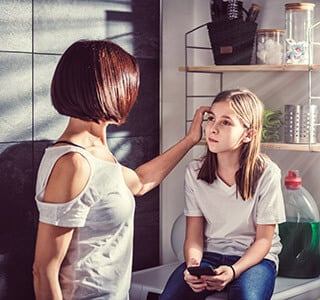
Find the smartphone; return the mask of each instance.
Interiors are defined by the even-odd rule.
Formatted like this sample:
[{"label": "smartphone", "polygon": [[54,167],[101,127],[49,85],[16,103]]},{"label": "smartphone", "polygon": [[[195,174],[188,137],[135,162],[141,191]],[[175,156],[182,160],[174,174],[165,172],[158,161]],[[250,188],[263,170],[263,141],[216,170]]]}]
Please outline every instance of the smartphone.
[{"label": "smartphone", "polygon": [[187,268],[190,274],[195,276],[200,277],[202,275],[215,275],[214,269],[209,265],[207,266],[199,266],[189,267]]}]

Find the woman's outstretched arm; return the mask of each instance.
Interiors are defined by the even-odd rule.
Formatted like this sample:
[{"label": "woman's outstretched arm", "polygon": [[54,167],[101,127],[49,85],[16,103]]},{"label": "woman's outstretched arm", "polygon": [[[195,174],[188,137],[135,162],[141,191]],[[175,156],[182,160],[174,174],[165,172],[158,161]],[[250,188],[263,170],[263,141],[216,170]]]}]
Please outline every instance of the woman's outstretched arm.
[{"label": "woman's outstretched arm", "polygon": [[187,135],[176,144],[162,154],[148,162],[140,166],[134,171],[124,167],[123,171],[127,183],[134,195],[142,195],[159,185],[161,182],[170,172],[193,146],[199,142],[202,136],[202,128],[203,116],[211,107],[203,106],[196,110],[191,126]]}]

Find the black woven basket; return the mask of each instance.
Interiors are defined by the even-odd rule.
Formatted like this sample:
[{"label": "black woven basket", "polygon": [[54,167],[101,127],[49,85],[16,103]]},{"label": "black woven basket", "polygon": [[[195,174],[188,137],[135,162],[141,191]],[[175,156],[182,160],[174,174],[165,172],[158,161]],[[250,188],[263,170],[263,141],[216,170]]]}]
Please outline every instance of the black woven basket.
[{"label": "black woven basket", "polygon": [[250,64],[254,43],[257,26],[257,23],[253,22],[245,22],[241,20],[226,20],[222,21],[212,22],[207,24],[208,32],[215,62],[216,65],[246,65]]}]

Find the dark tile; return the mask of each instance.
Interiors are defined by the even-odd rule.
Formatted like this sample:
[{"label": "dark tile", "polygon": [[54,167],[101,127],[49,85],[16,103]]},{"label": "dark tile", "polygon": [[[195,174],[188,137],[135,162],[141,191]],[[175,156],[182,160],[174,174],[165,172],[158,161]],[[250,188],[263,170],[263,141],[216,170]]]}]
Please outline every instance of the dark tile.
[{"label": "dark tile", "polygon": [[138,137],[116,138],[109,138],[108,142],[110,149],[118,160],[119,162],[128,167],[134,169],[141,165],[143,163],[148,161],[153,158],[159,154],[159,136],[157,135],[155,136],[142,136]]},{"label": "dark tile", "polygon": [[33,291],[32,266],[34,253],[35,239],[38,220],[38,214],[34,198],[34,170],[32,161],[33,155],[33,146],[32,142],[22,142],[15,144],[1,144],[0,165],[0,200],[1,204],[0,217],[0,277],[6,280],[0,292],[0,299],[28,299],[32,300],[34,298]]},{"label": "dark tile", "polygon": [[134,271],[154,266],[159,265],[159,194],[159,190],[160,189],[156,188],[145,195],[141,197],[136,197],[135,227],[134,242],[134,250],[133,269]]},{"label": "dark tile", "polygon": [[4,234],[10,236],[10,241],[13,241],[12,237],[16,235],[23,234],[27,231],[32,229],[35,221],[33,213],[35,208],[34,197],[34,173],[32,160],[33,158],[33,147],[32,142],[22,142],[15,144],[2,144],[1,147],[2,150],[0,156],[0,188],[1,202],[0,233],[3,238]]},{"label": "dark tile", "polygon": [[124,11],[113,8],[106,10],[106,17],[107,37],[126,48],[128,45],[132,46],[127,50],[135,56],[141,58],[159,58],[160,41],[159,37],[160,25],[159,19],[160,13],[160,1],[133,1],[129,1],[130,5],[130,11]]},{"label": "dark tile", "polygon": [[[107,37],[106,28],[105,10],[111,9],[118,10],[130,10],[130,2],[117,4],[113,0],[111,4],[105,1],[93,0],[66,0],[62,1],[58,0],[34,0],[34,29],[35,51],[43,53],[63,53],[67,47],[75,41],[81,39],[103,39]],[[132,31],[131,26],[125,31]],[[118,27],[118,34],[123,28]]]},{"label": "dark tile", "polygon": [[135,56],[142,58],[159,58],[160,40],[159,36],[160,28],[160,24],[159,20],[160,12],[160,1],[133,1],[132,12],[133,10],[134,21],[133,23],[135,36],[134,41],[134,52]]}]

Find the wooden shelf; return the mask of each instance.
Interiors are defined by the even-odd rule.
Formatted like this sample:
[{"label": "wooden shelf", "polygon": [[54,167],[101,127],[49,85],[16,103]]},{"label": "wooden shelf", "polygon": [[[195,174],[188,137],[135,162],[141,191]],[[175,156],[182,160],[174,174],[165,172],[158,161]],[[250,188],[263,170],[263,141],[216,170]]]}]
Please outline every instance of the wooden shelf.
[{"label": "wooden shelf", "polygon": [[[261,144],[263,149],[278,150],[286,150],[295,151],[316,152],[320,152],[320,143],[312,144],[298,144],[280,143],[263,143]],[[198,144],[199,145],[206,145],[206,141],[205,140],[201,140]]]},{"label": "wooden shelf", "polygon": [[179,71],[184,71],[202,73],[229,72],[227,71],[234,72],[249,72],[247,71],[255,72],[259,72],[266,71],[264,72],[278,71],[282,72],[287,71],[289,72],[294,71],[303,71],[316,70],[320,70],[320,65],[263,65],[209,65],[207,66],[187,66],[189,67],[181,66],[179,67]]},{"label": "wooden shelf", "polygon": [[320,152],[320,145],[319,143],[313,144],[298,144],[280,143],[262,143],[262,148],[266,149],[277,150],[284,150],[299,151],[303,151],[310,152],[308,151]]}]

